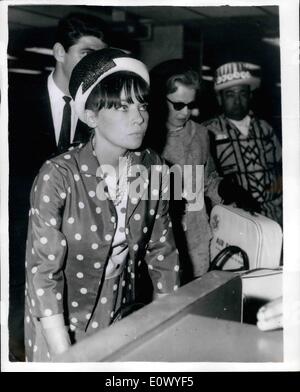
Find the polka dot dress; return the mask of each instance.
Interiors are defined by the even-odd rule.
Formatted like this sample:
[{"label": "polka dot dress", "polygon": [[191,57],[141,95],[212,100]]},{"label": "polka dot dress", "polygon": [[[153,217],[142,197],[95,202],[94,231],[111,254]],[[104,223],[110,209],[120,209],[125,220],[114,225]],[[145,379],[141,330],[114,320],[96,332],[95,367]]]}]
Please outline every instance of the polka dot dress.
[{"label": "polka dot dress", "polygon": [[[99,187],[104,181],[99,175],[99,165],[90,142],[46,162],[41,169],[33,185],[30,202],[31,203],[26,254],[26,275],[25,344],[27,360],[44,362],[51,361],[49,350],[43,336],[39,319],[60,314],[64,316],[72,342],[79,341],[89,335],[109,326],[113,321],[120,307],[133,302],[139,302],[138,283],[146,270],[152,280],[154,290],[163,293],[176,291],[179,285],[178,276],[178,258],[165,202],[137,197],[132,201],[129,196],[116,207],[111,200],[99,198]],[[133,153],[134,163],[142,164],[147,168],[161,161],[159,157],[149,149],[137,155]],[[144,193],[151,194],[151,187],[142,187]],[[147,268],[143,268],[146,262]]]}]

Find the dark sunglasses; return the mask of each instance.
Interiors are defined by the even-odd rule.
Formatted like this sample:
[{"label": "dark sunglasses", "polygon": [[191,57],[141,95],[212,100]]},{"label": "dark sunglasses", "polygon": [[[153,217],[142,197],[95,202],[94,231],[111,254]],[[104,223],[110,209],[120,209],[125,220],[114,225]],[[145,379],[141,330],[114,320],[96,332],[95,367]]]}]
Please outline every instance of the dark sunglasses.
[{"label": "dark sunglasses", "polygon": [[171,103],[176,111],[180,111],[181,110],[185,107],[186,107],[190,110],[191,110],[197,107],[197,105],[196,101],[193,101],[187,104],[186,104],[183,102],[174,102],[169,99],[166,96],[167,101]]}]

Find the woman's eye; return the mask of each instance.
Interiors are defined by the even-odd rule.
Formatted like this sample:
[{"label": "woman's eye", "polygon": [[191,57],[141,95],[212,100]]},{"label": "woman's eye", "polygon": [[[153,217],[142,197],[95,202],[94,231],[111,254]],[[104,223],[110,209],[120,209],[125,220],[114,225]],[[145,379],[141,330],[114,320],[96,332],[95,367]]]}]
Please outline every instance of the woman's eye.
[{"label": "woman's eye", "polygon": [[124,104],[122,104],[116,108],[118,109],[116,110],[123,111],[127,111],[128,109],[128,105]]},{"label": "woman's eye", "polygon": [[141,111],[147,111],[148,109],[148,104],[146,103],[141,105],[140,104],[139,109]]}]

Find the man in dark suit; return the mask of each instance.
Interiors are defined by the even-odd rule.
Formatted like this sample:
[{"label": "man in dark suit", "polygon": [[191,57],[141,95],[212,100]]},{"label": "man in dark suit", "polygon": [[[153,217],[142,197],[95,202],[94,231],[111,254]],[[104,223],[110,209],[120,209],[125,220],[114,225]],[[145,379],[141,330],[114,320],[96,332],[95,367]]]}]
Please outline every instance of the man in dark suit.
[{"label": "man in dark suit", "polygon": [[75,113],[69,91],[69,80],[73,69],[80,59],[92,51],[98,50],[107,46],[107,27],[101,19],[89,15],[71,14],[60,20],[58,25],[53,50],[55,61],[55,69],[47,77],[43,77],[16,94],[13,88],[9,88],[9,167],[10,173],[9,206],[9,219],[10,253],[9,262],[10,284],[9,325],[9,343],[10,359],[14,361],[24,360],[23,323],[24,316],[25,254],[25,246],[27,231],[27,221],[29,206],[29,196],[32,183],[34,178],[44,161],[68,149],[71,143],[85,142],[89,136],[89,130],[86,125],[79,120]]}]

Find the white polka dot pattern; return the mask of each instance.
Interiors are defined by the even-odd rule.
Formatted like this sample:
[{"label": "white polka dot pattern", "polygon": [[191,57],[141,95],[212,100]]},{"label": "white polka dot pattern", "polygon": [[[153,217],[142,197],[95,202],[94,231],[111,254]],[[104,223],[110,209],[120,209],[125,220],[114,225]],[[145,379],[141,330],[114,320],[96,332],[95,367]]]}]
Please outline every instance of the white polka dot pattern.
[{"label": "white polka dot pattern", "polygon": [[51,218],[50,221],[51,225],[54,226],[58,223],[57,222],[55,218]]},{"label": "white polka dot pattern", "polygon": [[138,203],[138,198],[134,197],[131,198],[131,203],[135,205]]},{"label": "white polka dot pattern", "polygon": [[51,316],[53,312],[52,311],[51,309],[45,309],[44,314],[47,318],[48,317]]},{"label": "white polka dot pattern", "polygon": [[[154,286],[158,290],[165,292],[171,289],[176,290],[179,268],[178,263],[169,251],[171,246],[168,241],[173,232],[167,230],[171,224],[158,199],[161,189],[166,190],[161,183],[156,183],[149,191],[148,197],[153,196],[153,200],[144,200],[137,197],[129,197],[127,205],[118,213],[111,202],[97,199],[97,183],[104,181],[96,177],[92,153],[86,159],[80,158],[80,151],[88,150],[85,145],[79,152],[78,147],[66,154],[57,157],[41,170],[35,184],[30,219],[36,227],[29,236],[27,257],[26,261],[28,270],[27,277],[29,284],[27,295],[31,305],[29,311],[36,317],[45,317],[63,312],[64,296],[64,283],[68,284],[70,326],[72,330],[85,325],[91,320],[89,327],[95,329],[105,326],[106,321],[115,315],[114,303],[134,300],[135,282],[143,271],[141,266],[144,262],[144,255]],[[131,253],[124,268],[124,274],[111,279],[109,292],[102,289],[104,265],[117,233],[126,238]],[[149,151],[148,155],[131,153],[134,162],[141,163],[144,157],[161,172],[161,161]],[[26,316],[25,321],[30,329],[33,316]],[[146,189],[152,181],[141,182],[141,190]],[[95,292],[101,288],[97,305],[95,301]],[[151,171],[147,168],[147,173],[151,175]],[[164,251],[168,246],[168,254]],[[61,269],[67,264],[66,270]],[[105,314],[104,320],[100,314]]]},{"label": "white polka dot pattern", "polygon": [[44,291],[44,290],[40,288],[40,290],[39,288],[36,292],[37,296],[43,296],[45,292]]}]

